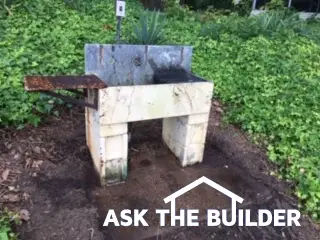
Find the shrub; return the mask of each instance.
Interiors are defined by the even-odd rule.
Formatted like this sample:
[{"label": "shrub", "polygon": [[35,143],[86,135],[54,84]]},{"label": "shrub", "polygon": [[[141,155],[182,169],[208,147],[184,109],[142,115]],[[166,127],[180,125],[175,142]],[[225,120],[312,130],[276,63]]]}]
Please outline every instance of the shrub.
[{"label": "shrub", "polygon": [[285,3],[284,0],[272,0],[270,1],[262,7],[262,9],[271,10],[282,10],[286,9]]},{"label": "shrub", "polygon": [[252,0],[240,0],[239,3],[234,6],[234,10],[238,13],[243,16],[247,16],[250,15],[252,8]]},{"label": "shrub", "polygon": [[201,29],[200,36],[206,36],[210,37],[210,38],[218,41],[220,38],[221,34],[225,32],[226,30],[224,24],[218,23],[214,23],[206,25]]},{"label": "shrub", "polygon": [[214,23],[205,24],[202,29],[201,36],[207,36],[212,38],[218,40],[220,35],[224,33],[233,34],[245,39],[248,39],[262,35],[266,37],[271,37],[281,35],[287,36],[288,31],[294,32],[302,36],[307,37],[315,41],[318,41],[319,34],[313,31],[308,27],[306,21],[300,20],[298,14],[286,11],[270,11],[268,12],[259,14],[259,15],[248,17],[240,17],[236,15],[231,15],[233,16],[227,18],[223,18],[223,21],[218,21]]},{"label": "shrub", "polygon": [[274,12],[268,12],[260,14],[256,16],[250,17],[244,21],[240,21],[238,25],[238,30],[237,34],[245,38],[255,37],[259,35],[262,35],[267,37],[271,36],[276,33],[282,32],[288,30],[298,31],[298,29],[302,29],[304,26],[304,21],[299,19],[299,14],[288,14],[284,11],[276,11]]}]

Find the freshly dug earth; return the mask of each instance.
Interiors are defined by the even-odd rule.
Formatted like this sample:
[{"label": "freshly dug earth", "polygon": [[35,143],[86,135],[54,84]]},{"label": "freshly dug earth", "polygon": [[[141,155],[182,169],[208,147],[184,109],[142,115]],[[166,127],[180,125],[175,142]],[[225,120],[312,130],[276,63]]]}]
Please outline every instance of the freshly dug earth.
[{"label": "freshly dug earth", "polygon": [[[259,209],[297,208],[297,200],[291,196],[291,186],[277,180],[268,174],[273,170],[265,156],[263,151],[252,145],[245,135],[232,126],[222,126],[220,119],[222,109],[218,102],[214,101],[211,114],[203,163],[182,169],[178,164],[176,159],[161,140],[161,120],[133,124],[133,136],[129,148],[129,175],[126,183],[107,187],[100,187],[93,169],[91,157],[85,142],[84,114],[82,109],[65,110],[60,118],[51,118],[42,127],[20,130],[0,130],[0,171],[6,171],[6,179],[0,183],[0,204],[16,210],[24,209],[30,213],[30,218],[17,228],[22,240],[64,240],[77,239],[81,240],[124,239],[188,239],[192,240],[203,239],[274,239],[307,239],[313,240],[320,239],[320,229],[306,218],[301,219],[302,227],[207,227],[202,223],[200,227],[192,228],[185,227],[177,228],[168,227],[159,228],[158,218],[153,213],[155,209],[168,207],[162,199],[202,176],[206,176],[244,198],[243,207],[254,212]],[[200,209],[200,219],[205,222],[204,210],[208,208],[230,208],[230,199],[206,186],[201,186],[180,197],[176,207]],[[140,208],[150,209],[145,219],[151,225],[147,228],[124,228],[102,227],[108,209],[122,210]]]}]

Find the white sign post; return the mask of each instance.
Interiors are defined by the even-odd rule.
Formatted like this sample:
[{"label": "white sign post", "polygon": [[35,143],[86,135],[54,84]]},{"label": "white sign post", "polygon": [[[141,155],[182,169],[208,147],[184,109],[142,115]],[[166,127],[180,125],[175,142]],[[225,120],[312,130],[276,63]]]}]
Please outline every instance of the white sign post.
[{"label": "white sign post", "polygon": [[116,16],[119,17],[124,17],[125,15],[125,1],[121,0],[122,1],[118,0],[116,6]]},{"label": "white sign post", "polygon": [[121,32],[121,22],[123,17],[125,17],[125,1],[123,0],[117,0],[116,3],[116,9],[117,25],[117,34],[116,41],[119,45],[120,42]]}]

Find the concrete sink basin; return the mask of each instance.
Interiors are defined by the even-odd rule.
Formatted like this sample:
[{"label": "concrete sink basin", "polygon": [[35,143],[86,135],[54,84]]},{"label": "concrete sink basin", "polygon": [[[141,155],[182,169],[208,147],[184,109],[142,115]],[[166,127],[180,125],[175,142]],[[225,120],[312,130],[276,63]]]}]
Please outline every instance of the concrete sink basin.
[{"label": "concrete sink basin", "polygon": [[[122,182],[126,179],[128,172],[128,124],[132,122],[156,119],[163,119],[163,128],[162,135],[164,141],[179,161],[182,167],[202,162],[213,87],[213,83],[196,77],[185,77],[176,80],[174,76],[161,75],[161,69],[180,68],[190,71],[192,52],[192,48],[188,46],[156,46],[134,45],[112,45],[86,44],[85,49],[85,62],[86,74],[94,74],[104,81],[109,87],[96,90],[88,90],[88,97],[87,102],[98,103],[98,110],[86,108],[86,128],[87,144],[89,148],[97,171],[103,183],[107,185]],[[161,82],[155,80],[155,69],[150,65],[150,60],[159,67],[160,78],[167,79]]]}]

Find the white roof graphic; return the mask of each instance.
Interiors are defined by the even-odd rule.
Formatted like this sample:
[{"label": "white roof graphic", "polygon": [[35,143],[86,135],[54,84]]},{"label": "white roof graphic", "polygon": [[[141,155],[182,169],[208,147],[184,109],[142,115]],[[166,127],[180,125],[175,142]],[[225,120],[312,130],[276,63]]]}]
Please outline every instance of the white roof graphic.
[{"label": "white roof graphic", "polygon": [[242,203],[244,199],[225,188],[211,180],[204,176],[200,178],[191,183],[177,191],[165,198],[164,197],[164,202],[166,203],[170,202],[175,199],[187,192],[191,190],[201,184],[204,183],[215,189],[220,192],[236,201],[240,203]]}]

